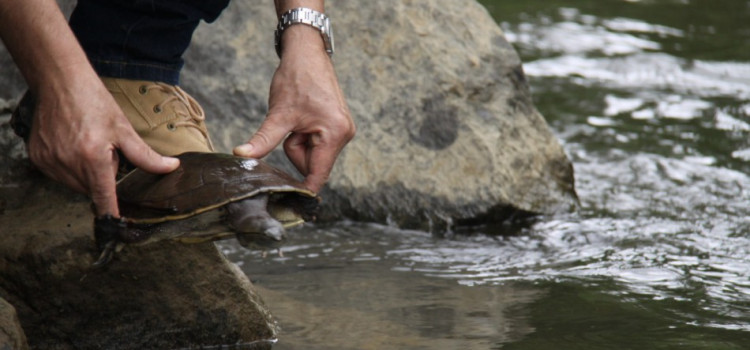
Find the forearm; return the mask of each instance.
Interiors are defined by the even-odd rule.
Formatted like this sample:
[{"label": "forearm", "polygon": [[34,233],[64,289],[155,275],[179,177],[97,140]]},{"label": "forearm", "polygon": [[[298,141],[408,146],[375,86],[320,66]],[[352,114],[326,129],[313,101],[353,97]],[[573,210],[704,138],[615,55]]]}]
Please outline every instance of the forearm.
[{"label": "forearm", "polygon": [[32,91],[39,91],[41,87],[59,82],[64,83],[70,83],[70,79],[81,78],[81,73],[93,73],[86,56],[68,25],[55,0],[24,0],[18,1],[0,0],[0,36],[11,55],[24,76]]}]

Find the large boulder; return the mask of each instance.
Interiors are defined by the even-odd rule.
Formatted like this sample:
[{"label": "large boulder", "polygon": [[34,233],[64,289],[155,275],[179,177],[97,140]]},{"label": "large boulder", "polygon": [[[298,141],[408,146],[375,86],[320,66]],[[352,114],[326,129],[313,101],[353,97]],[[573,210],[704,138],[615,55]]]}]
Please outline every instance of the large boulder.
[{"label": "large boulder", "polygon": [[[543,118],[533,106],[519,57],[485,9],[474,0],[367,1],[339,1],[327,2],[327,10],[334,23],[336,50],[334,61],[339,79],[358,127],[358,135],[340,155],[324,194],[324,219],[349,217],[353,219],[386,222],[408,227],[443,230],[452,224],[475,220],[502,220],[518,212],[549,213],[572,208],[576,202],[571,164]],[[272,7],[264,3],[235,1],[216,23],[199,27],[195,41],[187,55],[182,84],[205,106],[214,138],[222,151],[248,139],[266,115],[269,80],[278,61],[272,43],[272,35],[276,20]],[[282,155],[276,152],[271,160],[293,171]]]}]

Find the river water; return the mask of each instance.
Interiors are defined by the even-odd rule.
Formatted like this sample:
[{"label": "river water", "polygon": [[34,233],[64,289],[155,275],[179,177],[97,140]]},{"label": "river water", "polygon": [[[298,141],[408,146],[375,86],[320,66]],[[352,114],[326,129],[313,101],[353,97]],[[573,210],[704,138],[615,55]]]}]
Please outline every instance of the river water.
[{"label": "river water", "polygon": [[484,3],[522,56],[536,104],[573,160],[581,209],[575,214],[542,218],[527,227],[485,227],[444,237],[373,224],[341,222],[293,231],[282,257],[243,250],[228,241],[220,247],[251,276],[282,328],[277,349],[750,349],[750,111],[750,0],[596,0],[538,0],[530,1],[488,0]]}]

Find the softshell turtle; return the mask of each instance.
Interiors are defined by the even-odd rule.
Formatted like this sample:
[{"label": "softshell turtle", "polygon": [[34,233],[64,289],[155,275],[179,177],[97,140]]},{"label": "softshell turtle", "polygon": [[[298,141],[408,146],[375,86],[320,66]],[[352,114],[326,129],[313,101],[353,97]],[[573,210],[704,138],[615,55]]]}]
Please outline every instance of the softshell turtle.
[{"label": "softshell turtle", "polygon": [[126,244],[145,244],[166,239],[171,239],[190,243],[234,237],[245,247],[271,247],[284,239],[284,229],[313,219],[319,203],[319,196],[305,188],[303,184],[284,172],[260,160],[216,153],[187,152],[177,156],[180,160],[180,166],[173,172],[166,174],[152,174],[136,168],[117,182],[117,192],[121,218],[106,216],[95,219],[95,237],[101,253],[96,265],[106,264],[117,250]]}]

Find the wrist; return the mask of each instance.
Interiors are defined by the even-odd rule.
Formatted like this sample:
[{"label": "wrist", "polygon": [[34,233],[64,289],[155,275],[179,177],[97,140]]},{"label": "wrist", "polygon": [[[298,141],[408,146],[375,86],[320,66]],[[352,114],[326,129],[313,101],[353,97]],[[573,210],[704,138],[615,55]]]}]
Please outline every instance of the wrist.
[{"label": "wrist", "polygon": [[302,25],[295,25],[285,30],[281,39],[280,46],[278,50],[279,57],[283,57],[282,53],[298,51],[311,53],[318,52],[325,52],[325,46],[320,37],[320,32],[314,28]]},{"label": "wrist", "polygon": [[29,88],[38,94],[43,95],[47,93],[53,94],[57,94],[65,92],[70,93],[82,87],[91,87],[101,83],[100,79],[87,60],[85,58],[73,60],[67,63],[62,62],[44,67],[39,72],[29,83]]}]

